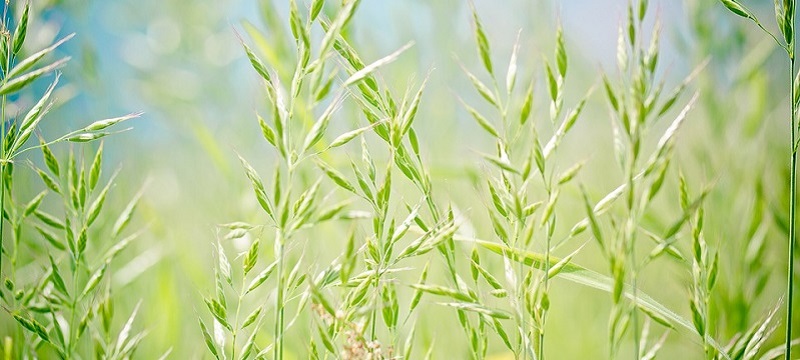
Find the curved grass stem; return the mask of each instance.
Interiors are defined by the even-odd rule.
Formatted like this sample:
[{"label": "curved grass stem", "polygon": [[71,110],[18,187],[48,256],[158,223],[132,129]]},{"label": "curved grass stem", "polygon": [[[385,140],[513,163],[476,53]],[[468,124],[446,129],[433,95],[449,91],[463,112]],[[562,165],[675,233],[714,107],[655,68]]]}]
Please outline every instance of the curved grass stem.
[{"label": "curved grass stem", "polygon": [[278,280],[276,309],[275,330],[275,335],[274,360],[283,360],[283,346],[284,338],[283,334],[284,330],[284,288],[285,284],[284,277],[284,254],[283,237],[279,230],[276,240],[280,242],[280,250],[277,255],[278,259],[278,265],[277,274]]},{"label": "curved grass stem", "polygon": [[787,287],[786,339],[785,340],[785,349],[786,359],[791,359],[792,326],[793,312],[794,274],[794,266],[796,234],[796,199],[797,195],[796,191],[797,165],[797,119],[796,115],[797,109],[797,104],[795,101],[795,89],[792,79],[794,78],[795,66],[795,60],[791,51],[790,54],[790,91],[791,113],[791,142],[790,197],[789,242],[788,246]]},{"label": "curved grass stem", "polygon": [[[0,162],[0,275],[2,275],[2,264],[4,240],[3,233],[4,229],[3,225],[5,221],[2,215],[5,208],[5,184],[5,178],[3,175],[5,172],[6,155],[5,151],[6,145],[6,125],[6,108],[7,96],[2,94],[2,99],[0,107],[0,159],[4,160]],[[3,9],[2,20],[0,26],[0,36],[6,36],[5,42],[11,38],[7,28],[8,5]],[[4,83],[11,64],[12,52],[10,46],[6,46],[5,63],[3,67],[3,81]]]}]

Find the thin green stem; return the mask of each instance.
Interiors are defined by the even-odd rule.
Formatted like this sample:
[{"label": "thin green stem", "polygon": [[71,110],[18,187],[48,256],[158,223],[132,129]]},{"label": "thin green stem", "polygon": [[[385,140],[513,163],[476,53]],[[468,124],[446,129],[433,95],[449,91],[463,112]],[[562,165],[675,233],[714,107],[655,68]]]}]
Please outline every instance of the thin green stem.
[{"label": "thin green stem", "polygon": [[[551,266],[550,260],[552,233],[551,229],[555,226],[555,219],[553,218],[544,226],[547,226],[546,233],[545,263],[544,276],[544,295],[549,297],[549,274]],[[541,360],[544,359],[544,334],[545,336],[544,328],[548,309],[543,309],[541,319],[539,334],[539,339],[537,359]]]},{"label": "thin green stem", "polygon": [[232,346],[231,359],[236,359],[236,343],[239,327],[240,312],[242,305],[242,301],[245,294],[245,288],[244,286],[246,278],[246,274],[242,273],[242,287],[240,291],[238,296],[237,301],[236,313],[234,319],[234,324],[232,338]]},{"label": "thin green stem", "polygon": [[[630,199],[629,206],[629,215],[633,223],[630,229],[629,237],[630,245],[631,280],[632,286],[633,303],[636,304],[638,294],[636,252],[635,248],[636,234],[635,234],[638,223],[638,218],[637,207],[633,204],[639,202],[634,199]],[[635,304],[632,309],[634,359],[639,359],[641,355],[640,342],[641,344],[641,335],[639,325],[639,315]],[[642,58],[643,42],[642,37],[644,33],[643,29],[642,18],[636,21],[637,32],[636,43],[634,46],[634,57]],[[631,167],[628,172],[628,182],[631,190],[630,195],[635,196],[633,177],[636,169],[637,153],[631,153],[633,159]],[[637,8],[641,6],[641,0],[638,5]],[[646,93],[639,96],[646,97]],[[639,125],[644,127],[644,118],[643,123]]]},{"label": "thin green stem", "polygon": [[[13,158],[25,152],[32,150],[41,148],[55,144],[66,140],[71,137],[80,133],[84,132],[82,128],[81,130],[76,130],[62,136],[54,140],[37,145],[31,146],[18,151],[9,157]],[[9,159],[3,162],[10,162],[11,160]]]},{"label": "thin green stem", "polygon": [[[377,308],[379,304],[375,304],[372,308],[370,322],[370,328],[371,326],[370,335],[370,341],[375,341],[376,339]],[[375,297],[373,301],[376,303],[381,300],[380,294],[379,281],[379,277],[380,269],[376,269],[376,276],[374,280],[373,279],[375,290]]]},{"label": "thin green stem", "polygon": [[[2,264],[4,240],[4,235],[3,237],[5,220],[2,215],[5,207],[5,178],[4,174],[5,170],[5,161],[0,161],[0,275],[2,275]],[[2,112],[2,116],[0,116],[0,135],[4,141],[0,141],[0,159],[5,159],[5,118],[6,96],[2,96],[2,107],[0,108],[0,112]]]},{"label": "thin green stem", "polygon": [[[551,219],[547,221],[545,232],[546,232],[545,255],[544,284],[544,296],[547,296],[549,301],[549,276],[551,265],[550,259],[551,253],[551,246],[553,234],[552,230],[555,226],[555,215],[552,215]],[[545,336],[544,328],[547,316],[548,309],[544,309],[542,310],[539,334],[539,342],[538,346],[537,359],[540,360],[544,359],[544,334]],[[551,185],[547,181],[547,180],[543,173],[543,178],[548,194],[548,199],[553,196],[553,191]]]},{"label": "thin green stem", "polygon": [[[636,208],[633,205],[629,210],[630,222],[630,228],[626,230],[626,236],[629,243],[629,251],[631,271],[632,301],[636,305],[638,296],[638,286],[637,282],[638,274],[638,267],[636,261],[636,251],[635,247],[636,237],[636,229],[639,219]],[[633,306],[631,315],[633,324],[634,350],[634,359],[639,359],[641,352],[640,346],[641,336],[639,325],[639,316],[637,307]],[[631,194],[634,194],[634,185],[633,178],[634,166],[632,166],[629,173],[629,185],[631,188]],[[632,200],[629,204],[633,204]]]},{"label": "thin green stem", "polygon": [[[0,108],[0,159],[4,160],[0,162],[0,275],[2,275],[2,264],[4,240],[3,233],[3,226],[5,222],[3,215],[5,203],[5,187],[4,176],[6,158],[5,149],[6,129],[5,125],[6,119],[6,107],[7,95],[2,95],[2,104]],[[3,10],[2,26],[0,26],[0,36],[7,37],[6,41],[10,40],[10,34],[7,28],[7,17],[8,5]],[[10,66],[12,53],[10,44],[6,49],[4,69],[3,74],[3,82],[5,82]]]},{"label": "thin green stem", "polygon": [[793,314],[794,272],[794,256],[796,236],[796,197],[797,149],[796,145],[797,141],[797,120],[796,115],[797,109],[797,105],[795,101],[795,91],[793,81],[795,70],[795,61],[793,52],[789,52],[790,60],[790,81],[791,123],[791,162],[790,185],[790,206],[788,264],[786,329],[785,351],[786,359],[791,359],[792,326]]},{"label": "thin green stem", "polygon": [[69,344],[66,355],[67,359],[71,358],[72,354],[76,347],[78,338],[78,333],[74,330],[78,327],[73,325],[76,324],[77,306],[80,296],[78,295],[80,290],[78,285],[79,269],[79,264],[77,260],[73,260],[75,263],[73,267],[72,279],[73,281],[73,298],[71,302],[70,326],[69,329],[70,334],[69,337]]},{"label": "thin green stem", "polygon": [[280,243],[277,256],[278,258],[278,265],[277,274],[278,278],[277,295],[276,307],[275,332],[276,341],[274,349],[274,360],[283,360],[283,350],[284,312],[284,276],[283,272],[284,262],[284,246],[281,230],[278,230],[275,242],[276,241]]},{"label": "thin green stem", "polygon": [[[374,304],[372,307],[370,317],[370,341],[376,341],[377,323],[377,312],[381,305],[379,302],[381,301],[380,286],[380,278],[382,274],[382,263],[385,258],[386,254],[383,254],[380,261],[375,269],[375,275],[372,281],[375,292],[373,300]],[[382,237],[383,227],[381,227],[379,234],[376,234],[377,237]],[[386,214],[381,213],[380,215],[383,220],[387,218]],[[382,249],[384,249],[384,245],[382,244],[377,245]],[[389,236],[393,236],[390,233]],[[391,242],[391,239],[387,240]]]},{"label": "thin green stem", "polygon": [[[703,342],[706,354],[706,359],[713,360],[717,354],[716,350],[714,348],[709,342],[709,338],[708,333],[710,332],[707,327],[706,332],[703,337]],[[707,288],[704,295],[704,316],[707,323],[709,323],[710,317],[710,310],[711,302],[710,295],[711,289]],[[707,280],[709,275],[705,273],[704,278]],[[704,283],[708,285],[708,280]]]},{"label": "thin green stem", "polygon": [[[525,288],[524,281],[518,281],[518,284],[515,293],[517,299],[516,303],[517,307],[516,311],[517,313],[519,326],[521,330],[527,329],[526,316],[525,317],[524,300]],[[521,247],[519,240],[524,228],[522,219],[517,219],[514,225],[515,227],[513,244],[516,249]],[[529,354],[533,354],[533,350],[529,345],[522,348],[518,351],[523,354],[523,359],[526,360],[529,358]],[[524,271],[526,268],[521,262],[517,268],[517,279],[524,279],[525,275]],[[524,335],[524,330],[520,332]]]},{"label": "thin green stem", "polygon": [[754,19],[753,20],[758,27],[764,32],[770,36],[775,42],[777,44],[786,51],[790,53],[790,51],[789,47],[785,45],[771,32],[766,29],[758,20]]}]

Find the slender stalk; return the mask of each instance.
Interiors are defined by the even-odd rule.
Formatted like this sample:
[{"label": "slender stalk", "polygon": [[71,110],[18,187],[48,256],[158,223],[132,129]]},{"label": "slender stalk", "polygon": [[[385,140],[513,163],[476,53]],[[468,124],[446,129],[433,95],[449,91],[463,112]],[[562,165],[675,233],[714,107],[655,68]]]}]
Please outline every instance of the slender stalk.
[{"label": "slender stalk", "polygon": [[786,359],[791,359],[792,325],[793,314],[794,272],[794,261],[796,234],[796,195],[797,159],[797,120],[796,115],[797,109],[797,105],[795,101],[795,91],[793,81],[795,70],[795,59],[793,49],[789,51],[790,65],[790,77],[791,127],[791,162],[790,185],[790,219],[789,234],[787,296],[786,331],[785,349]]},{"label": "slender stalk", "polygon": [[[631,207],[629,210],[630,222],[629,224],[630,228],[625,230],[625,236],[628,243],[629,259],[627,260],[630,264],[631,270],[630,274],[632,291],[632,302],[636,305],[638,294],[638,286],[637,282],[638,272],[636,260],[635,243],[636,242],[635,227],[638,222],[638,216],[635,208]],[[639,323],[639,316],[637,307],[634,305],[631,311],[631,315],[633,326],[633,335],[634,359],[638,359],[641,356],[640,341],[641,343]],[[634,187],[633,177],[634,167],[631,166],[629,177],[629,186],[633,195]]]},{"label": "slender stalk", "polygon": [[[5,161],[0,161],[0,275],[2,275],[2,267],[3,249],[4,243],[3,238],[5,220],[2,215],[5,207],[5,178],[4,174],[5,168]],[[6,96],[2,96],[2,108],[0,108],[0,112],[2,112],[2,116],[0,116],[0,135],[4,141],[0,141],[0,159],[5,160],[5,125]]]},{"label": "slender stalk", "polygon": [[[551,266],[550,258],[551,254],[552,230],[555,226],[555,215],[553,215],[546,225],[547,227],[545,230],[546,234],[545,253],[544,285],[544,294],[549,297],[549,274]],[[539,333],[539,339],[537,359],[540,360],[544,359],[544,328],[548,310],[546,309],[542,311],[541,326]],[[542,177],[546,186],[548,195],[548,199],[553,196],[553,190],[544,173]]]},{"label": "slender stalk", "polygon": [[[78,284],[79,268],[79,264],[76,259],[74,262],[72,277],[73,289],[73,298],[70,304],[71,305],[70,324],[76,324],[77,308],[79,297],[79,288]],[[69,326],[69,345],[67,348],[66,355],[67,359],[72,358],[73,351],[75,351],[78,339],[77,326]]]},{"label": "slender stalk", "polygon": [[[2,105],[0,108],[0,138],[0,161],[0,189],[0,275],[2,275],[2,264],[4,240],[4,226],[5,221],[2,215],[5,205],[5,190],[4,175],[6,158],[5,149],[6,129],[5,125],[6,121],[6,107],[7,95],[2,95]],[[3,12],[2,25],[0,28],[0,36],[8,37],[10,41],[10,35],[7,24],[8,1]],[[12,54],[11,45],[6,47],[6,55],[5,53],[6,62],[4,65],[3,82],[5,82],[7,73],[10,67]]]},{"label": "slender stalk", "polygon": [[276,240],[279,244],[278,254],[276,254],[278,258],[278,264],[277,275],[278,279],[277,294],[276,310],[275,331],[276,341],[274,349],[274,360],[283,360],[283,342],[284,320],[284,276],[283,272],[284,262],[284,255],[283,236],[280,229],[278,230],[276,235]]},{"label": "slender stalk", "polygon": [[[709,342],[707,334],[708,334],[709,330],[706,330],[706,334],[703,335],[703,342],[705,350],[706,355],[706,359],[713,360],[717,354],[716,350],[713,348]],[[705,319],[710,319],[710,310],[711,302],[710,295],[711,289],[709,288],[704,297],[704,315]],[[703,278],[708,279],[708,274],[705,274]]]},{"label": "slender stalk", "polygon": [[379,283],[379,275],[380,271],[378,268],[376,271],[376,278],[373,280],[375,289],[375,299],[373,300],[376,304],[373,305],[371,313],[370,324],[371,329],[370,332],[370,341],[376,341],[376,337],[377,309],[379,304],[377,304],[381,300],[380,290]]},{"label": "slender stalk", "polygon": [[234,323],[232,339],[232,344],[231,359],[236,359],[236,343],[239,327],[240,313],[242,305],[242,301],[244,297],[246,276],[243,272],[242,279],[242,288],[238,296],[237,301],[236,313],[234,319]]},{"label": "slender stalk", "polygon": [[[636,229],[639,219],[637,208],[634,202],[639,203],[635,200],[630,198],[629,207],[629,214],[632,224],[628,237],[630,249],[631,278],[633,303],[636,304],[638,295],[638,286],[637,282],[638,274],[638,268],[636,260]],[[633,335],[634,359],[639,359],[641,355],[641,336],[639,324],[639,313],[635,304],[632,308]],[[642,51],[644,44],[642,37],[644,33],[643,29],[642,18],[635,17],[637,35],[632,51],[635,61],[640,62],[643,55]],[[627,175],[629,186],[631,196],[635,196],[635,187],[634,176],[636,172],[636,164],[638,159],[637,152],[631,151],[632,163]],[[642,0],[637,1],[637,9],[642,6]],[[647,94],[640,94],[641,98],[646,98]],[[655,32],[652,36],[658,36]],[[631,75],[634,71],[631,67]],[[641,135],[638,131],[636,135]],[[644,102],[644,99],[639,100]],[[639,125],[644,127],[644,124]]]},{"label": "slender stalk", "polygon": [[[517,313],[517,322],[520,329],[526,329],[526,323],[524,313],[524,285],[524,281],[519,281],[515,291],[517,306],[515,310]],[[520,247],[520,235],[523,231],[523,223],[519,220],[514,223],[515,228],[512,245],[516,248]],[[533,350],[528,347],[526,348],[523,342],[518,350],[517,358],[522,353],[522,360],[526,360],[530,357],[528,356]],[[525,266],[520,263],[517,267],[517,279],[523,279]]]}]

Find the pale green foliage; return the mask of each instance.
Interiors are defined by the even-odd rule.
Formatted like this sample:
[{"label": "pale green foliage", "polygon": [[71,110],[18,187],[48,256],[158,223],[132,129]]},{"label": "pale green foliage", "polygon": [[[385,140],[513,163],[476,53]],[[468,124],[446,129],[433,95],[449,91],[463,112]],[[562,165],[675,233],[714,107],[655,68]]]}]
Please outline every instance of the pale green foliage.
[{"label": "pale green foliage", "polygon": [[[574,21],[596,4],[508,2],[381,2],[305,0],[261,0],[234,5],[222,2],[187,8],[178,1],[96,4],[22,0],[10,3],[14,20],[0,43],[3,107],[0,200],[3,209],[2,304],[0,347],[6,358],[189,358],[242,359],[635,358],[774,359],[783,356],[787,342],[779,346],[783,300],[777,286],[785,247],[775,239],[794,232],[784,162],[774,151],[786,145],[770,118],[800,98],[796,73],[788,97],[775,95],[776,53],[784,50],[793,64],[794,1],[775,1],[775,25],[763,24],[764,6],[747,0],[664,2],[633,0],[611,6],[611,15]],[[138,113],[91,122],[61,137],[49,133],[65,112],[59,102],[79,92],[94,114],[118,107],[119,97],[153,106],[157,125],[131,143],[83,144],[109,135]],[[92,57],[92,38],[47,35],[43,11],[57,11],[78,23],[99,18],[92,31],[109,31],[107,14],[125,11],[125,21],[113,22],[116,55]],[[102,163],[119,158],[152,180],[147,192],[129,184],[130,171],[107,172]],[[608,64],[587,43],[586,31],[616,35],[598,51],[613,58]],[[774,32],[775,44],[754,41],[762,33],[751,25]],[[77,58],[85,71],[73,73],[68,54]],[[687,9],[689,25],[674,16]],[[138,230],[143,216],[149,230]]]},{"label": "pale green foliage", "polygon": [[[110,134],[106,129],[139,114],[98,121],[50,141],[40,140],[40,145],[30,146],[27,141],[40,130],[40,124],[53,106],[52,95],[59,82],[59,74],[55,74],[51,84],[28,111],[9,120],[7,108],[10,94],[32,92],[32,84],[38,79],[50,76],[67,62],[68,58],[56,60],[46,65],[40,65],[60,45],[70,39],[71,35],[40,51],[24,56],[23,44],[30,29],[27,24],[34,18],[30,1],[26,1],[13,33],[4,21],[0,26],[2,33],[2,79],[0,87],[3,138],[0,154],[0,207],[5,215],[0,223],[0,245],[2,249],[0,272],[5,285],[0,291],[4,313],[18,324],[21,330],[6,338],[3,347],[6,358],[28,358],[48,355],[63,358],[81,357],[85,354],[107,359],[128,359],[143,339],[146,333],[133,330],[138,306],[118,330],[113,321],[115,300],[108,277],[117,257],[138,235],[123,236],[133,214],[133,204],[124,210],[112,230],[106,222],[95,222],[100,217],[109,217],[114,210],[104,205],[116,176],[102,177],[103,145],[90,157],[76,159],[75,151],[71,147],[66,163],[51,150],[51,146],[64,141],[88,142]],[[45,188],[30,200],[15,185],[15,169],[39,175]],[[41,169],[28,158],[34,149],[41,149],[47,170]]]},{"label": "pale green foliage", "polygon": [[[644,0],[629,3],[626,22],[620,28],[617,54],[619,79],[603,73],[602,86],[609,108],[615,155],[622,174],[619,184],[596,203],[581,174],[589,159],[562,165],[558,149],[567,146],[594,94],[591,86],[575,103],[568,102],[569,34],[560,25],[554,29],[554,59],[544,59],[538,77],[520,70],[532,67],[521,54],[522,31],[514,42],[505,74],[499,76],[491,39],[476,7],[471,5],[472,36],[485,76],[460,65],[481,104],[459,99],[467,114],[494,143],[493,151],[477,153],[487,164],[484,203],[492,236],[484,241],[459,234],[466,220],[447,198],[439,196],[423,155],[415,124],[431,74],[418,85],[408,85],[402,97],[394,98],[392,88],[380,75],[408,53],[410,44],[371,62],[362,59],[345,30],[360,1],[347,2],[326,12],[323,0],[307,4],[307,17],[300,2],[290,1],[286,35],[296,52],[294,65],[264,61],[258,51],[244,44],[244,52],[265,86],[270,114],[256,119],[277,160],[271,181],[261,177],[254,162],[239,157],[263,213],[258,223],[227,223],[215,248],[216,291],[205,299],[214,331],[201,316],[200,331],[214,358],[283,358],[291,335],[303,330],[313,334],[307,349],[309,357],[390,358],[402,343],[405,356],[413,358],[421,311],[431,306],[453,315],[472,359],[486,358],[498,343],[516,358],[544,358],[548,331],[551,311],[556,305],[551,282],[561,279],[609,293],[612,302],[607,335],[610,358],[624,357],[623,344],[632,344],[635,358],[652,359],[664,348],[669,333],[697,336],[707,358],[740,358],[739,349],[717,340],[711,301],[720,270],[720,257],[704,236],[704,204],[710,188],[692,197],[682,176],[676,188],[670,170],[682,126],[692,118],[701,93],[684,102],[683,96],[704,63],[667,94],[658,71],[660,27],[656,26],[647,42],[643,27],[649,6]],[[686,312],[670,308],[639,288],[640,272],[663,261],[674,261],[692,274]],[[304,233],[330,220],[365,219],[350,226],[352,230],[330,234],[342,244],[342,251],[331,263],[317,262],[301,254],[320,239],[301,240]],[[659,194],[679,192],[680,207],[655,224],[647,219],[661,211]],[[360,111],[359,124],[337,135],[328,134],[340,118],[339,113],[353,109]],[[597,252],[606,263],[607,276],[577,264],[586,252]],[[564,203],[578,200],[587,217],[573,223],[562,220]],[[754,341],[742,353],[746,359],[759,353],[766,331],[747,334]],[[248,248],[238,254],[243,266],[234,266],[228,241],[245,240]],[[549,116],[540,117],[534,90],[540,78]],[[352,200],[321,207],[323,189]],[[732,1],[724,4],[739,15],[756,20],[747,9]],[[431,256],[438,256],[441,267],[437,278],[431,279]],[[673,118],[654,138],[651,133],[660,119]],[[311,326],[299,330],[291,328],[311,316]],[[297,191],[298,177],[315,180]],[[366,206],[370,211],[346,211],[348,206]],[[254,299],[254,293],[276,300],[265,303]],[[259,333],[269,334],[272,342],[259,342]],[[663,330],[657,338],[650,337],[652,329]],[[274,249],[264,262],[263,249]],[[570,247],[562,258],[552,255]],[[409,272],[418,276],[405,284]],[[360,151],[350,143],[361,142]],[[235,293],[235,305],[227,300]]]}]

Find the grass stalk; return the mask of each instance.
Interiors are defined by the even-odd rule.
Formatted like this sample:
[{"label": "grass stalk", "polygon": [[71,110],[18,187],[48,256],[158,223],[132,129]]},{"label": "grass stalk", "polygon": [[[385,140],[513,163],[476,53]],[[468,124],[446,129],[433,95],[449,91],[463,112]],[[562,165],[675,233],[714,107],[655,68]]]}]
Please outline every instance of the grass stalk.
[{"label": "grass stalk", "polygon": [[[2,276],[2,264],[4,248],[4,225],[5,221],[2,215],[5,208],[5,176],[3,176],[5,169],[6,154],[5,150],[6,146],[5,142],[6,138],[6,111],[7,95],[2,95],[2,103],[0,106],[0,191],[0,276]],[[12,52],[10,46],[6,46],[5,62],[3,69],[3,82],[5,82],[10,68]],[[5,6],[3,12],[2,25],[0,28],[1,36],[6,37],[10,40],[10,34],[7,26],[8,6]]]},{"label": "grass stalk", "polygon": [[785,349],[786,359],[791,359],[792,340],[793,332],[792,326],[793,312],[794,278],[794,267],[796,232],[796,206],[797,188],[796,184],[797,170],[797,121],[796,116],[797,108],[797,104],[795,100],[796,90],[792,81],[795,73],[795,59],[792,48],[789,52],[790,70],[790,74],[789,79],[790,83],[791,123],[791,146],[790,193],[790,213],[787,278],[787,297],[786,330]]},{"label": "grass stalk", "polygon": [[231,359],[236,359],[236,343],[240,328],[240,318],[242,303],[245,293],[245,289],[244,285],[246,281],[246,274],[242,273],[242,282],[243,286],[238,295],[237,298],[236,312],[234,318],[234,322],[232,338],[232,342]]},{"label": "grass stalk", "polygon": [[[0,276],[2,276],[2,262],[4,250],[4,227],[5,219],[1,216],[5,208],[5,176],[2,175],[5,173],[5,160],[6,156],[5,151],[5,141],[0,141]],[[5,139],[4,135],[6,131],[5,126],[5,118],[6,98],[5,94],[2,98],[2,107],[0,108],[0,112],[2,112],[2,116],[0,116],[0,133],[3,139]]]},{"label": "grass stalk", "polygon": [[283,237],[279,229],[276,233],[276,238],[275,240],[278,245],[278,251],[276,255],[278,257],[277,276],[278,280],[277,293],[276,307],[275,311],[276,315],[275,326],[275,330],[276,342],[274,348],[274,359],[279,360],[283,360],[283,346],[284,338],[283,334],[284,330],[284,288],[285,284],[284,277],[284,250]]}]

